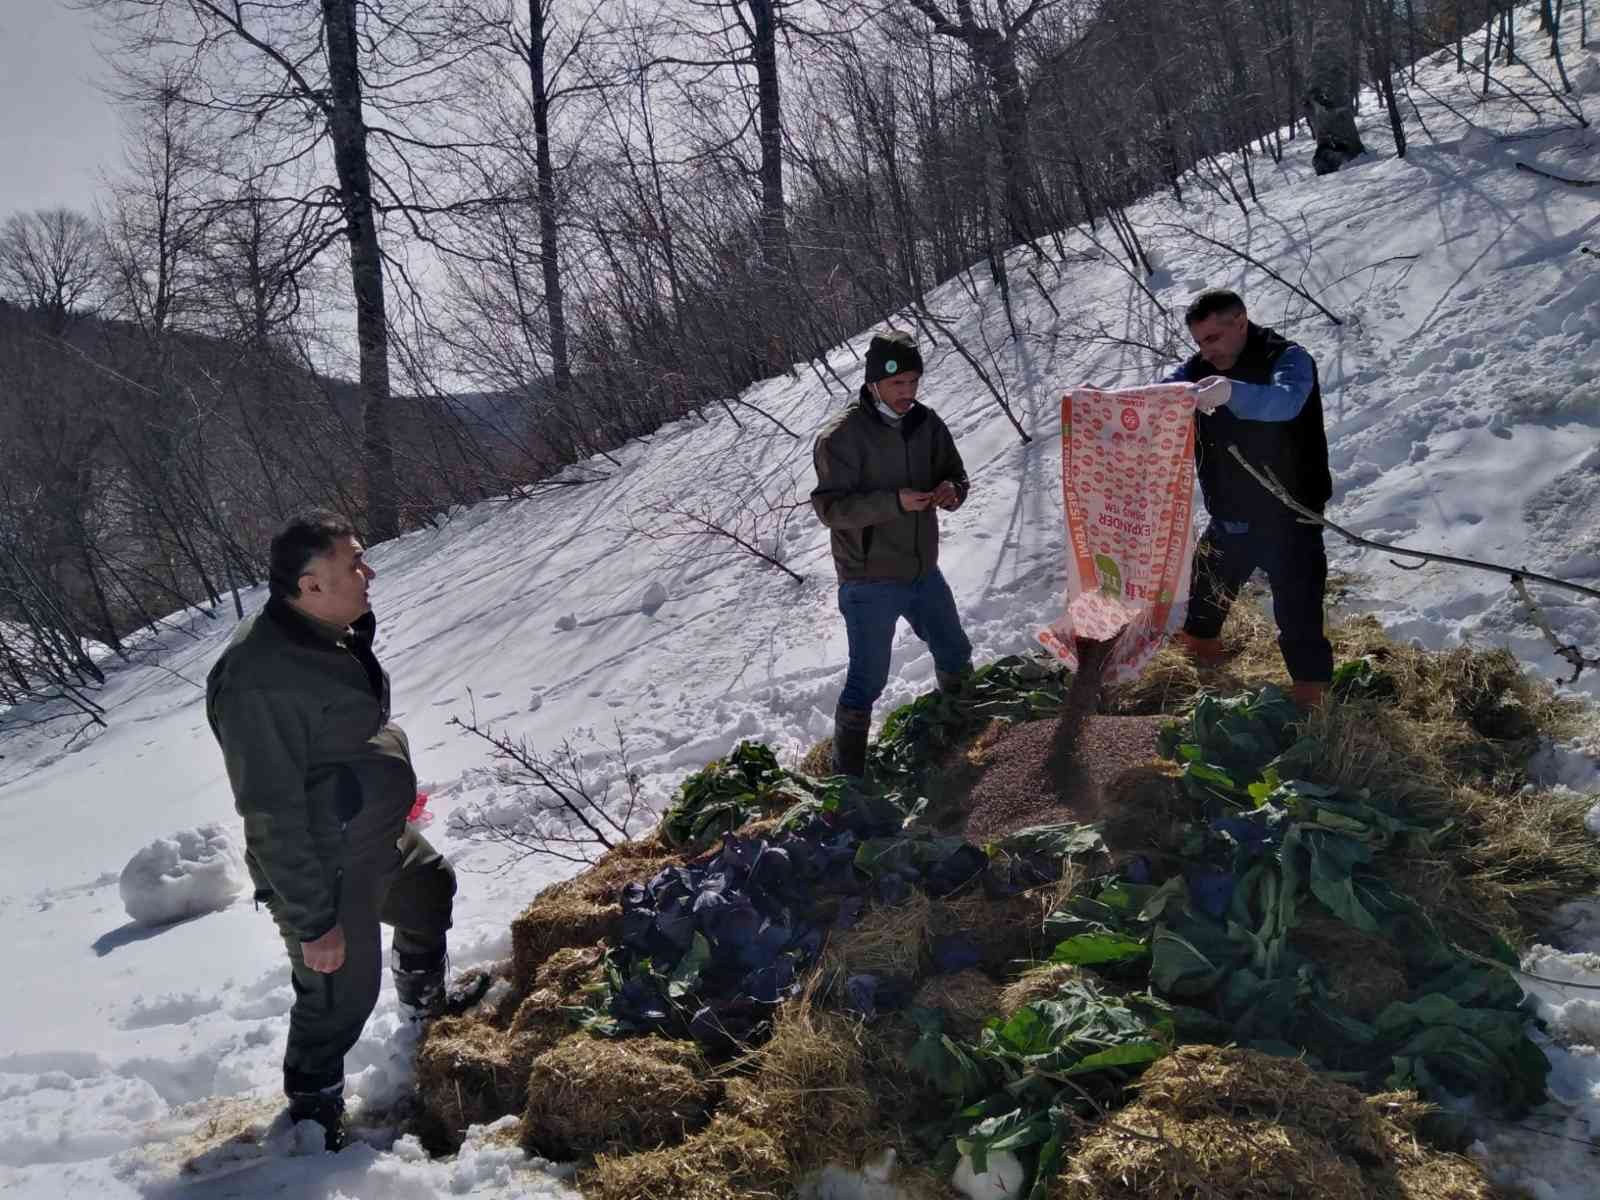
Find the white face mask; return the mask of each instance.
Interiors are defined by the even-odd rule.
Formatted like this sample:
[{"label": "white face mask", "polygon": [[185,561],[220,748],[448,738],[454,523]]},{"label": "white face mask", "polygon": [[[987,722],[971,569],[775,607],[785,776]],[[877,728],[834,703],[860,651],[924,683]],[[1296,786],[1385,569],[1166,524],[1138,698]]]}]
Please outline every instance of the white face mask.
[{"label": "white face mask", "polygon": [[874,403],[877,410],[884,418],[892,424],[897,425],[902,421],[903,415],[895,412],[893,408],[880,399],[874,397]]}]

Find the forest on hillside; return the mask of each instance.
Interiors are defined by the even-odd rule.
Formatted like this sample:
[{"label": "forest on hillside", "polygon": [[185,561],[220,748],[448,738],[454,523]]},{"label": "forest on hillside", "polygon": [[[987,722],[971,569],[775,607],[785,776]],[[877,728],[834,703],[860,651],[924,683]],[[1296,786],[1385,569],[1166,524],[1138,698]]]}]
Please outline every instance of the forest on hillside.
[{"label": "forest on hillside", "polygon": [[[1252,208],[1257,172],[1295,138],[1320,137],[1358,102],[1384,106],[1404,154],[1402,121],[1421,58],[1443,54],[1503,95],[1502,66],[1529,67],[1559,101],[1568,85],[1556,38],[1520,45],[1506,0],[667,0],[448,0],[398,7],[371,0],[79,0],[100,18],[106,83],[125,119],[125,150],[91,209],[0,213],[0,703],[66,693],[92,714],[96,669],[84,643],[119,649],[126,635],[189,603],[216,603],[262,576],[266,537],[288,512],[315,503],[348,512],[375,542],[435,519],[455,504],[581,483],[615,446],[716,403],[754,431],[800,436],[736,398],[754,380],[784,372],[826,372],[820,353],[890,316],[980,362],[925,296],[933,285],[976,269],[1008,296],[1069,262],[1065,231],[1086,236],[1140,285],[1153,269],[1125,206],[1157,189]],[[1536,0],[1546,30],[1588,20],[1587,1]],[[1077,314],[1059,313],[1065,337],[1126,338]],[[1153,324],[1148,349],[1168,353],[1175,326]],[[843,399],[854,380],[826,380]]]}]

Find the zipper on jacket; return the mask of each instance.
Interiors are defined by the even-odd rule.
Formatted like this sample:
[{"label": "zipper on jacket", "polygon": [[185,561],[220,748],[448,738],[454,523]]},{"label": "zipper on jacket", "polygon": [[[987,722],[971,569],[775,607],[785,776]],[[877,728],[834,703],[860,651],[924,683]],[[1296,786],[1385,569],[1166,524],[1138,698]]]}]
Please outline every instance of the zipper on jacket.
[{"label": "zipper on jacket", "polygon": [[[920,543],[921,514],[913,512],[913,545],[917,566],[917,578],[921,578],[923,571],[923,558]],[[902,431],[903,446],[905,457],[905,474],[908,488],[914,486],[914,482],[908,432]]]}]

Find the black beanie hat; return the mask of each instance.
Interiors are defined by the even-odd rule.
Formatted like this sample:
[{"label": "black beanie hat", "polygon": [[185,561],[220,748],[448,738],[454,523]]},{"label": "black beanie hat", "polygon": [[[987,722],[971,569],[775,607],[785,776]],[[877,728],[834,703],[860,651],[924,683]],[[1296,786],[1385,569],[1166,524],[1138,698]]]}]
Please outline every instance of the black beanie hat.
[{"label": "black beanie hat", "polygon": [[870,384],[900,373],[914,370],[920,372],[923,368],[923,363],[915,342],[911,335],[901,331],[892,330],[872,336],[866,355],[865,382]]}]

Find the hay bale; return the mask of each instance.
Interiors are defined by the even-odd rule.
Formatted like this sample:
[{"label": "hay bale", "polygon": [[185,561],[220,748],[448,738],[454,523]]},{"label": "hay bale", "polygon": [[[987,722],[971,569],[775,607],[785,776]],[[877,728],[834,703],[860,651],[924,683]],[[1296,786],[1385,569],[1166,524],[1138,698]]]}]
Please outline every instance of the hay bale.
[{"label": "hay bale", "polygon": [[1185,1118],[1220,1117],[1232,1119],[1266,1118],[1279,1123],[1296,1125],[1331,1138],[1337,1149],[1367,1162],[1380,1161],[1384,1144],[1377,1117],[1357,1090],[1323,1077],[1299,1060],[1275,1057],[1242,1048],[1203,1046],[1186,1046],[1151,1065],[1138,1084],[1140,1103],[1157,1112]]},{"label": "hay bale", "polygon": [[933,903],[922,891],[915,891],[904,903],[891,906],[876,906],[868,909],[852,928],[834,932],[829,936],[819,963],[820,976],[830,987],[837,986],[849,975],[864,973],[913,977],[920,975],[925,951],[931,943]]},{"label": "hay bale", "polygon": [[512,981],[524,993],[534,990],[538,969],[556,951],[568,948],[590,946],[612,938],[622,918],[619,904],[598,904],[571,893],[551,891],[536,898],[512,923]]},{"label": "hay bale", "polygon": [[1262,1121],[1239,1121],[1216,1116],[1173,1121],[1140,1103],[1118,1111],[1103,1130],[1086,1138],[1048,1193],[1050,1200],[1362,1200],[1369,1198],[1366,1181],[1355,1165],[1340,1158],[1324,1139],[1305,1129]]},{"label": "hay bale", "polygon": [[827,1155],[837,1147],[859,1139],[876,1118],[876,1106],[866,1084],[866,1056],[859,1024],[817,1009],[806,994],[780,1005],[769,1040],[739,1064],[754,1073],[730,1081],[724,1111],[775,1139],[794,1168],[801,1171],[824,1164]]},{"label": "hay bale", "polygon": [[1053,1200],[1206,1200],[1239,1197],[1249,1200],[1348,1200],[1376,1196],[1386,1200],[1487,1200],[1495,1192],[1471,1160],[1429,1149],[1418,1140],[1414,1127],[1433,1110],[1408,1092],[1368,1098],[1307,1068],[1303,1063],[1234,1048],[1190,1046],[1153,1065],[1140,1080],[1138,1102],[1114,1114],[1085,1138],[1049,1193]]},{"label": "hay bale", "polygon": [[490,1122],[522,1109],[532,1061],[566,1032],[550,1035],[539,1032],[505,1033],[486,1022],[468,1017],[443,1017],[426,1025],[416,1056],[416,1090],[432,1140],[458,1147],[468,1126]]},{"label": "hay bale", "polygon": [[648,1037],[630,1041],[608,1041],[574,1033],[533,1060],[526,1087],[527,1102],[523,1113],[522,1142],[530,1151],[552,1159],[565,1160],[602,1151],[646,1150],[679,1143],[687,1134],[705,1125],[721,1091],[699,1050],[691,1044]]},{"label": "hay bale", "polygon": [[605,952],[604,947],[596,945],[584,947],[569,946],[556,951],[547,957],[534,974],[533,985],[536,991],[547,990],[562,998],[574,997],[596,973]]},{"label": "hay bale", "polygon": [[512,923],[512,981],[522,996],[536,988],[536,973],[550,955],[560,949],[590,947],[613,940],[622,914],[618,898],[623,887],[632,882],[648,880],[665,866],[685,861],[681,856],[662,847],[653,838],[616,845],[578,876],[544,889]]},{"label": "hay bale", "polygon": [[540,989],[528,995],[517,1008],[508,1028],[508,1032],[515,1035],[539,1034],[548,1038],[549,1049],[573,1030],[565,1011],[565,1002],[562,996],[550,989]]},{"label": "hay bale", "polygon": [[1002,989],[979,970],[971,969],[952,974],[934,977],[923,984],[915,994],[913,1002],[917,1006],[939,1009],[945,1013],[947,1029],[959,1037],[974,1038],[989,1019],[1000,1013]]},{"label": "hay bale", "polygon": [[1081,968],[1068,964],[1047,964],[1028,969],[1003,989],[1000,999],[1000,1012],[1008,1017],[1028,1003],[1055,998],[1064,983],[1086,977]]},{"label": "hay bale", "polygon": [[796,768],[797,773],[816,779],[829,777],[833,774],[832,759],[833,738],[828,735],[812,746],[800,760]]},{"label": "hay bale", "polygon": [[1386,938],[1364,933],[1318,907],[1304,909],[1288,940],[1294,949],[1314,960],[1323,976],[1331,1001],[1362,1020],[1370,1021],[1391,1002],[1406,999],[1410,993],[1404,955]]},{"label": "hay bale", "polygon": [[[1057,907],[1061,889],[1052,885],[993,900],[975,888],[933,903],[930,914],[931,933],[935,936],[965,935],[975,940],[981,953],[979,967],[993,978],[1004,980],[1015,974],[1019,963],[1036,961],[1046,953],[1043,924],[1046,914]],[[1079,877],[1077,871],[1069,871],[1066,881],[1068,886]]]},{"label": "hay bale", "polygon": [[728,1116],[718,1115],[704,1131],[694,1134],[677,1147],[628,1155],[598,1154],[592,1167],[579,1172],[578,1184],[583,1194],[593,1200],[778,1200],[789,1195],[790,1161],[775,1138],[770,1134]]}]

